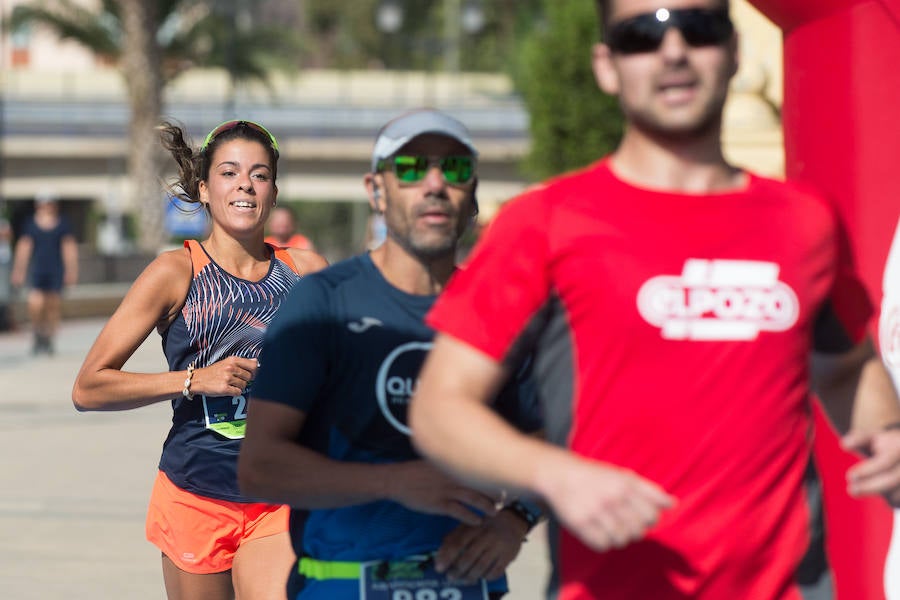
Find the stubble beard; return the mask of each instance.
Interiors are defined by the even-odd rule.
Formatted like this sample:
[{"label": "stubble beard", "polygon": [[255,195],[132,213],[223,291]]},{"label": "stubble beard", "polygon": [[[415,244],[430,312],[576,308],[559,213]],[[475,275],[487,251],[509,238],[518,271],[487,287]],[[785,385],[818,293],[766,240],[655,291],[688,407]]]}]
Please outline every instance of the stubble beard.
[{"label": "stubble beard", "polygon": [[[413,214],[406,222],[392,223],[392,219],[387,218],[387,234],[392,240],[409,254],[424,263],[432,262],[450,257],[455,258],[459,240],[465,229],[460,223],[461,214],[455,212],[447,229],[438,231],[426,229],[422,231],[416,229],[417,214]],[[447,198],[438,198],[443,202]]]},{"label": "stubble beard", "polygon": [[450,255],[455,255],[458,238],[455,226],[448,229],[431,230],[427,228],[423,230],[416,230],[416,217],[412,216],[407,220],[397,222],[387,218],[387,236],[392,239],[394,243],[401,247],[410,255],[423,262],[428,262],[444,258]]},{"label": "stubble beard", "polygon": [[690,121],[671,123],[647,111],[634,111],[627,115],[629,123],[648,137],[665,142],[687,142],[698,141],[713,136],[718,137],[720,131],[725,99],[711,101],[698,117]]},{"label": "stubble beard", "polygon": [[724,87],[718,87],[708,92],[710,96],[704,99],[696,114],[683,119],[666,114],[665,107],[658,111],[651,106],[647,108],[638,107],[629,111],[624,105],[620,106],[630,125],[638,129],[648,137],[665,142],[681,143],[699,141],[711,137],[718,139],[721,130],[724,108],[728,93],[730,77],[726,77]]},{"label": "stubble beard", "polygon": [[442,239],[429,241],[420,238],[424,237],[412,232],[408,235],[401,235],[393,231],[389,231],[388,234],[411,255],[423,262],[430,262],[435,260],[444,259],[450,256],[455,256],[457,245],[457,238],[451,233]]}]

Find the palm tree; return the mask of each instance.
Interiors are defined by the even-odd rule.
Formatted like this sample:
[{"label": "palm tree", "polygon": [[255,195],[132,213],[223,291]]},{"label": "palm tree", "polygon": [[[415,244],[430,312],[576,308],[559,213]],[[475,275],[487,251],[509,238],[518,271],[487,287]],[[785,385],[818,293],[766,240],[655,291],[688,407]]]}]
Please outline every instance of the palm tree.
[{"label": "palm tree", "polygon": [[128,205],[139,213],[138,245],[142,251],[156,253],[166,241],[163,220],[165,206],[161,199],[159,182],[164,165],[155,130],[163,108],[163,88],[186,70],[196,66],[226,68],[232,81],[257,80],[267,84],[270,68],[292,68],[292,63],[280,57],[296,56],[299,45],[295,34],[285,27],[252,25],[245,27],[236,26],[237,6],[248,4],[247,0],[228,0],[216,3],[221,10],[202,0],[102,0],[98,9],[92,10],[73,0],[35,0],[31,3],[16,6],[9,21],[11,29],[33,23],[49,27],[62,39],[74,40],[119,67],[125,82],[130,110],[128,166]]}]

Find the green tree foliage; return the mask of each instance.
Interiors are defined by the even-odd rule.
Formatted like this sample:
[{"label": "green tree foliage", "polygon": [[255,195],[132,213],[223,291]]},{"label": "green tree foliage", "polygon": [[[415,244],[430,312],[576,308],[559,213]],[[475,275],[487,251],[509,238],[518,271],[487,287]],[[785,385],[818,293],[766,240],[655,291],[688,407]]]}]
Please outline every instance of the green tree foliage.
[{"label": "green tree foliage", "polygon": [[523,164],[525,175],[534,180],[542,179],[589,164],[612,150],[621,138],[623,121],[616,99],[602,93],[597,86],[591,66],[591,49],[598,40],[597,17],[593,0],[545,0],[544,20],[524,39],[514,74],[514,80],[529,112],[532,147]]},{"label": "green tree foliage", "polygon": [[[291,59],[301,48],[299,37],[292,29],[277,24],[254,21],[253,15],[259,12],[260,0],[155,0],[154,38],[160,49],[163,82],[168,83],[191,67],[224,68],[238,81],[254,80],[266,84],[270,67],[291,68],[297,63]],[[9,24],[11,29],[34,24],[48,27],[61,39],[73,40],[113,63],[119,63],[128,41],[124,32],[123,7],[128,5],[118,0],[102,0],[96,9],[71,0],[33,0],[14,7]]]},{"label": "green tree foliage", "polygon": [[35,25],[47,27],[63,39],[73,40],[118,66],[126,85],[130,110],[128,171],[130,187],[128,204],[140,213],[139,245],[142,250],[154,253],[166,242],[163,224],[164,207],[159,186],[163,160],[154,128],[159,123],[163,87],[191,67],[224,67],[233,81],[257,80],[266,83],[269,70],[274,66],[292,66],[293,62],[275,61],[273,57],[293,56],[299,48],[295,32],[284,26],[253,24],[259,2],[255,0],[103,0],[95,7],[89,8],[72,0],[32,0],[14,7],[9,24],[11,28]]},{"label": "green tree foliage", "polygon": [[[370,68],[375,65],[398,70],[440,70],[444,68],[445,47],[445,12],[448,6],[447,1],[395,0],[403,16],[399,30],[392,33],[378,31],[376,13],[384,0],[305,0],[306,25],[310,38],[307,48],[307,65],[328,68]],[[460,68],[465,71],[495,71],[507,68],[516,50],[515,38],[520,24],[527,22],[540,6],[541,0],[480,0],[479,5],[484,19],[478,32],[460,32]]]}]

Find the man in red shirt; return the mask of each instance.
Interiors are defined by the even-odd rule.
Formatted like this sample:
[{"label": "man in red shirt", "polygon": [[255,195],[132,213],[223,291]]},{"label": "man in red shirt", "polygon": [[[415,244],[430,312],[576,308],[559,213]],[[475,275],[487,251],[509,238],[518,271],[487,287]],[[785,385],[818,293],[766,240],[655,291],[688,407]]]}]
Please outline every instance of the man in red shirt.
[{"label": "man in red shirt", "polygon": [[[866,334],[872,307],[853,270],[852,258],[832,206],[818,193],[801,185],[770,181],[728,164],[721,151],[721,120],[730,80],[737,68],[737,42],[725,0],[616,0],[597,2],[605,19],[604,42],[594,47],[593,66],[601,90],[618,96],[628,126],[616,152],[589,167],[532,188],[504,207],[427,319],[439,334],[422,372],[410,413],[414,440],[423,452],[471,482],[494,482],[547,501],[561,527],[557,543],[561,598],[682,600],[686,598],[775,600],[800,599],[794,575],[809,538],[803,481],[811,447],[810,389],[815,389],[847,444],[870,456],[847,474],[851,494],[884,494],[893,502],[900,500],[900,434],[890,426],[900,421],[897,398]],[[533,351],[549,444],[522,437],[490,414],[484,404],[525,350]]]}]

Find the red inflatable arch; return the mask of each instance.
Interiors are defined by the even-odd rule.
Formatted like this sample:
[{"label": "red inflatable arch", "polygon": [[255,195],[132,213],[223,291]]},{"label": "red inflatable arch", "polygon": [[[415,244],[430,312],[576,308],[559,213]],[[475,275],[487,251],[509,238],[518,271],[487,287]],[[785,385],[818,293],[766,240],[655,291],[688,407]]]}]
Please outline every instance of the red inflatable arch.
[{"label": "red inflatable arch", "polygon": [[[787,177],[811,181],[834,196],[846,221],[862,274],[876,304],[880,302],[882,271],[900,210],[900,0],[752,0],[784,33],[784,94],[783,117]],[[883,600],[883,568],[892,526],[892,513],[881,499],[853,500],[846,495],[843,472],[855,459],[842,451],[820,415],[815,454],[823,466],[830,557],[836,574],[838,595],[841,600]]]}]

